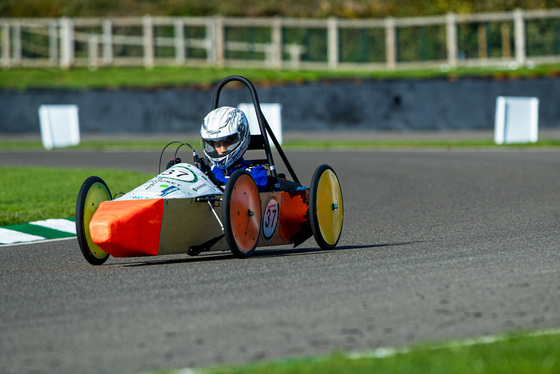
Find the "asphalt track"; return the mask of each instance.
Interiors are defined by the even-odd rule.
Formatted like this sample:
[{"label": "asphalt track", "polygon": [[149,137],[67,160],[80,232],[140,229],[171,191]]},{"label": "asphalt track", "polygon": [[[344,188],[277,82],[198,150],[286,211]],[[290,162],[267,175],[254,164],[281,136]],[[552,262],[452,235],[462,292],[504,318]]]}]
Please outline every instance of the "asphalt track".
[{"label": "asphalt track", "polygon": [[[7,373],[118,373],[255,361],[459,338],[560,326],[560,151],[531,150],[467,151],[451,150],[394,150],[382,151],[287,152],[299,176],[307,185],[315,167],[324,162],[334,166],[342,182],[345,204],[345,224],[338,250],[320,251],[312,238],[296,249],[287,247],[258,250],[253,257],[242,261],[222,252],[196,257],[181,256],[145,258],[111,259],[103,266],[93,267],[82,258],[75,239],[0,248],[0,372]],[[30,165],[126,168],[154,172],[160,155],[148,152],[132,153],[54,152],[0,153],[0,165]]]}]

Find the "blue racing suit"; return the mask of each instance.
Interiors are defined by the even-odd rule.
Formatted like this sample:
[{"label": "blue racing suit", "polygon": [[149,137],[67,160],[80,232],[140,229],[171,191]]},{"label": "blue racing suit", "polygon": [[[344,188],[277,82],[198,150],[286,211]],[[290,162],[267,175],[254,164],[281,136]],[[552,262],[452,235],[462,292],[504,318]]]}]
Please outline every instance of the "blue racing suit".
[{"label": "blue racing suit", "polygon": [[250,163],[242,158],[234,164],[225,170],[213,166],[211,170],[218,180],[224,184],[226,184],[228,180],[230,175],[237,170],[241,169],[245,169],[250,172],[251,175],[255,181],[258,188],[259,192],[265,192],[267,189],[268,178],[268,174],[266,168],[260,165],[253,167],[252,168]]}]

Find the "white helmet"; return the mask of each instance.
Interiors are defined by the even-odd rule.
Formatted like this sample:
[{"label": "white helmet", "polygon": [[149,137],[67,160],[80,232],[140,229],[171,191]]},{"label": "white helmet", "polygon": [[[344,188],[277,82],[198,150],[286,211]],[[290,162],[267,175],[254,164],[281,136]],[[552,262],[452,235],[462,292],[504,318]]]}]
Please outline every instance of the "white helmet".
[{"label": "white helmet", "polygon": [[219,168],[224,170],[240,159],[248,147],[250,139],[250,134],[249,125],[246,116],[241,110],[231,107],[220,107],[210,112],[204,119],[201,128],[201,136],[205,155],[209,158],[214,165]]}]

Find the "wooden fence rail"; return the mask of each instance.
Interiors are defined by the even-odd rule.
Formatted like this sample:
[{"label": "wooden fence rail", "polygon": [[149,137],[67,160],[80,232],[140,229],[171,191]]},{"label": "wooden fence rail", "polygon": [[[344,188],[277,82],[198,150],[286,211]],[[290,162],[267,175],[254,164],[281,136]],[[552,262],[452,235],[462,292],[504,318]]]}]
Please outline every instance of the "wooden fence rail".
[{"label": "wooden fence rail", "polygon": [[440,16],[411,18],[355,19],[329,18],[325,19],[197,17],[87,18],[36,19],[26,18],[0,18],[0,64],[3,68],[20,67],[58,67],[66,69],[76,66],[143,66],[147,68],[164,65],[217,66],[249,66],[279,69],[390,69],[428,67],[451,68],[462,66],[502,66],[510,68],[560,62],[560,9],[537,10],[527,11],[518,9],[511,12],[504,12],[462,15],[451,13]]}]

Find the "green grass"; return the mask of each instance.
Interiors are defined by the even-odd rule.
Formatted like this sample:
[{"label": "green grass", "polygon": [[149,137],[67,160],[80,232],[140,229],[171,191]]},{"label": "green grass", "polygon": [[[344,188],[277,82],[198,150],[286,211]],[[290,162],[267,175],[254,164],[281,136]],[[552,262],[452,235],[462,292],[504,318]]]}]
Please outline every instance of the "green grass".
[{"label": "green grass", "polygon": [[[295,360],[283,360],[272,362],[235,366],[223,366],[199,370],[195,372],[206,374],[235,374],[240,373],[263,374],[326,374],[332,373],[359,374],[410,374],[414,373],[431,374],[496,374],[500,373],[517,374],[550,374],[560,372],[560,336],[557,332],[551,334],[535,336],[527,334],[512,335],[491,343],[481,342],[472,344],[452,344],[444,345],[426,344],[413,347],[409,349],[398,350],[393,354],[380,358],[371,357],[353,358],[346,354],[333,354],[327,357]],[[179,370],[157,371],[160,374],[177,374]]]},{"label": "green grass", "polygon": [[521,68],[512,70],[492,68],[460,68],[449,70],[431,68],[412,70],[379,71],[363,70],[333,71],[325,70],[284,70],[237,68],[194,67],[157,67],[150,69],[139,67],[116,68],[112,67],[95,70],[84,68],[77,68],[66,70],[55,68],[50,69],[28,68],[0,69],[0,88],[20,90],[39,88],[86,89],[146,88],[177,87],[188,85],[197,85],[204,89],[213,89],[215,84],[225,77],[231,75],[242,75],[256,84],[277,84],[314,82],[322,80],[349,79],[418,79],[435,78],[456,79],[462,77],[485,77],[495,79],[511,79],[544,77],[555,77],[560,75],[560,65],[542,65],[531,69]]},{"label": "green grass", "polygon": [[542,139],[535,143],[526,143],[512,144],[496,145],[493,139],[464,139],[460,140],[407,140],[353,141],[320,140],[318,141],[288,141],[283,147],[289,149],[373,149],[396,148],[494,148],[498,149],[509,148],[553,148],[560,147],[560,139]]},{"label": "green grass", "polygon": [[[153,139],[139,140],[135,139],[131,140],[113,140],[109,139],[99,140],[82,140],[78,146],[73,146],[61,149],[54,149],[51,151],[55,152],[62,150],[66,151],[71,150],[130,150],[134,149],[139,150],[161,150],[170,142],[175,138],[170,137],[167,139]],[[0,140],[0,150],[45,150],[40,140],[33,139],[29,140]],[[189,143],[196,149],[200,150],[200,139],[182,139],[182,141]],[[176,147],[171,146],[168,150],[175,149]]]},{"label": "green grass", "polygon": [[74,217],[77,196],[82,183],[89,176],[96,175],[104,179],[108,185],[112,194],[119,192],[127,192],[150,179],[153,175],[129,171],[102,169],[65,169],[38,167],[0,167],[0,174],[0,219],[0,226],[4,226],[29,222],[42,219]]},{"label": "green grass", "polygon": [[[493,148],[497,149],[510,148],[560,148],[560,139],[541,138],[538,142],[534,143],[496,145],[492,139],[430,140],[368,140],[364,141],[356,140],[287,140],[282,144],[283,149],[290,149],[294,150],[311,149],[318,150],[323,149],[374,149],[397,148]],[[74,150],[161,150],[169,141],[161,139],[153,140],[95,140],[83,141],[77,146],[64,148],[63,151]],[[38,140],[16,140],[12,141],[0,140],[0,150],[39,150],[44,149],[42,143]],[[200,152],[200,139],[185,139],[184,141],[190,144]],[[52,152],[60,151],[56,149]]]}]

